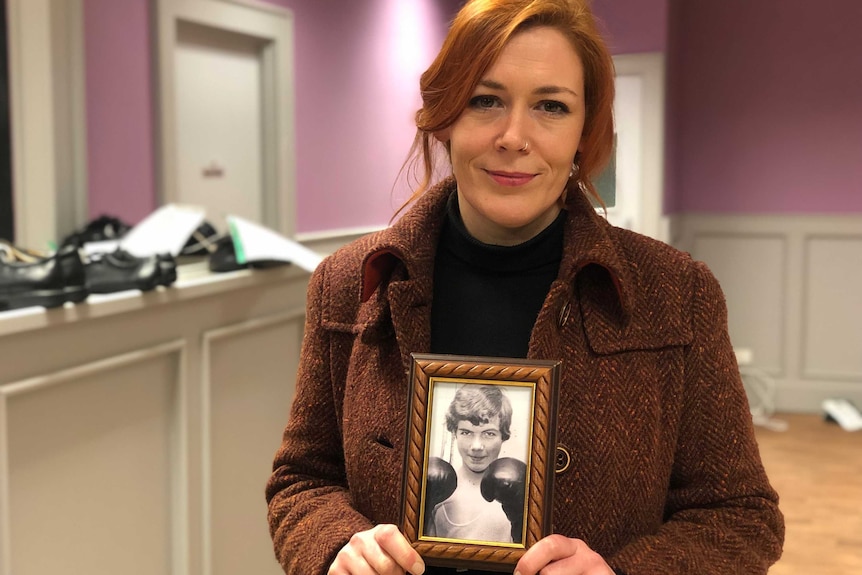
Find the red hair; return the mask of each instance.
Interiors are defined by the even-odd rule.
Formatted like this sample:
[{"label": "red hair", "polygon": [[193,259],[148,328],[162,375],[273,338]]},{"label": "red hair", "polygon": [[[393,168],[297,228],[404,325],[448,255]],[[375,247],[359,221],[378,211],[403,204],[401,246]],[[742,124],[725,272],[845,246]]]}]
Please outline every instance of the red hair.
[{"label": "red hair", "polygon": [[405,167],[410,165],[414,174],[421,165],[422,171],[413,194],[405,206],[425,192],[433,183],[441,146],[433,134],[452,126],[465,109],[478,83],[514,34],[535,26],[550,26],[560,31],[570,40],[583,65],[586,114],[577,161],[580,168],[578,176],[569,180],[566,190],[573,193],[581,188],[602,205],[592,181],[607,164],[613,149],[614,66],[612,58],[599,32],[587,0],[469,0],[454,18],[442,47],[435,60],[419,79],[423,106],[416,113],[417,132]]}]

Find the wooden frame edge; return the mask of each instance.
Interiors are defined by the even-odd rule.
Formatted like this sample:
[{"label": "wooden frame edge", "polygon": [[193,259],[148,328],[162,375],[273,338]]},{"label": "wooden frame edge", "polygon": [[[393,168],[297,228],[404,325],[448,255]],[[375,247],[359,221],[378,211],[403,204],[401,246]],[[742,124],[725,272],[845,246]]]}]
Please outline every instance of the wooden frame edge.
[{"label": "wooden frame edge", "polygon": [[[430,565],[491,569],[514,566],[528,548],[550,532],[555,460],[557,401],[560,361],[476,357],[430,354],[412,354],[405,460],[405,475],[402,490],[402,531],[413,546]],[[529,443],[529,481],[525,502],[525,536],[523,542],[515,544],[478,543],[431,539],[420,536],[420,524],[423,483],[427,458],[427,424],[431,379],[437,377],[471,380],[485,380],[500,385],[529,382],[534,386],[531,439]]]}]

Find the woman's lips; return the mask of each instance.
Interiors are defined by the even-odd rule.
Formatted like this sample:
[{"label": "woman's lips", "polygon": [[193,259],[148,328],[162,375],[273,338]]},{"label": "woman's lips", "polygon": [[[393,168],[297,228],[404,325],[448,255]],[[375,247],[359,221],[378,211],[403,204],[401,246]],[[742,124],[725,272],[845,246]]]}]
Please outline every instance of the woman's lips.
[{"label": "woman's lips", "polygon": [[520,186],[525,184],[532,180],[535,175],[526,173],[512,172],[496,171],[486,170],[489,176],[498,184],[504,186]]}]

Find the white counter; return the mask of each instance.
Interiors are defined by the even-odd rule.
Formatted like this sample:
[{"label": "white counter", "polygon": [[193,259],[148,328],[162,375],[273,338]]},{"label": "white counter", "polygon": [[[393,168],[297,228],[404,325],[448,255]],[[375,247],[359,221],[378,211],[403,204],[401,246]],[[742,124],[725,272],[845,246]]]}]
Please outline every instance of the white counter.
[{"label": "white counter", "polygon": [[32,308],[0,312],[0,575],[44,575],[49,573],[209,575],[219,573],[280,574],[267,529],[264,487],[289,409],[302,336],[308,273],[294,267],[210,274],[201,263],[181,267],[176,285],[142,294],[136,291],[90,296],[85,303],[54,309]]}]

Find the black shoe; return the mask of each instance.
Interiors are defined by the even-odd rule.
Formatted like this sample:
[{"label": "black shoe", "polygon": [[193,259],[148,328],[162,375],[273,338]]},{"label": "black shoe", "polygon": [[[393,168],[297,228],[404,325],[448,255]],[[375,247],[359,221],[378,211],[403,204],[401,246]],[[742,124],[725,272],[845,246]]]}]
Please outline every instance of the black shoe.
[{"label": "black shoe", "polygon": [[289,262],[277,260],[257,260],[241,264],[237,262],[235,247],[233,239],[230,235],[226,235],[218,240],[216,250],[210,255],[208,265],[209,270],[213,272],[226,272],[249,268],[260,269],[289,265]]},{"label": "black shoe", "polygon": [[247,268],[248,264],[240,264],[237,262],[235,249],[232,237],[227,234],[218,240],[216,250],[210,255],[208,263],[208,269],[213,272],[229,272]]},{"label": "black shoe", "polygon": [[0,309],[15,309],[34,306],[43,306],[47,308],[59,307],[68,301],[77,303],[86,299],[89,293],[86,287],[84,265],[77,249],[73,246],[62,247],[56,254],[46,255],[16,247],[6,242],[0,242]]},{"label": "black shoe", "polygon": [[176,262],[170,253],[156,254],[157,263],[159,268],[159,285],[166,286],[166,287],[171,285],[177,280],[177,267]]},{"label": "black shoe", "polygon": [[158,256],[152,256],[141,258],[136,257],[122,250],[102,254],[94,254],[86,265],[86,284],[91,293],[111,293],[135,289],[143,291],[150,291],[162,282],[162,267]]},{"label": "black shoe", "polygon": [[118,218],[106,215],[103,215],[89,223],[83,228],[72,233],[63,240],[61,246],[74,245],[80,248],[84,243],[111,240],[118,240],[125,236],[132,227]]}]

